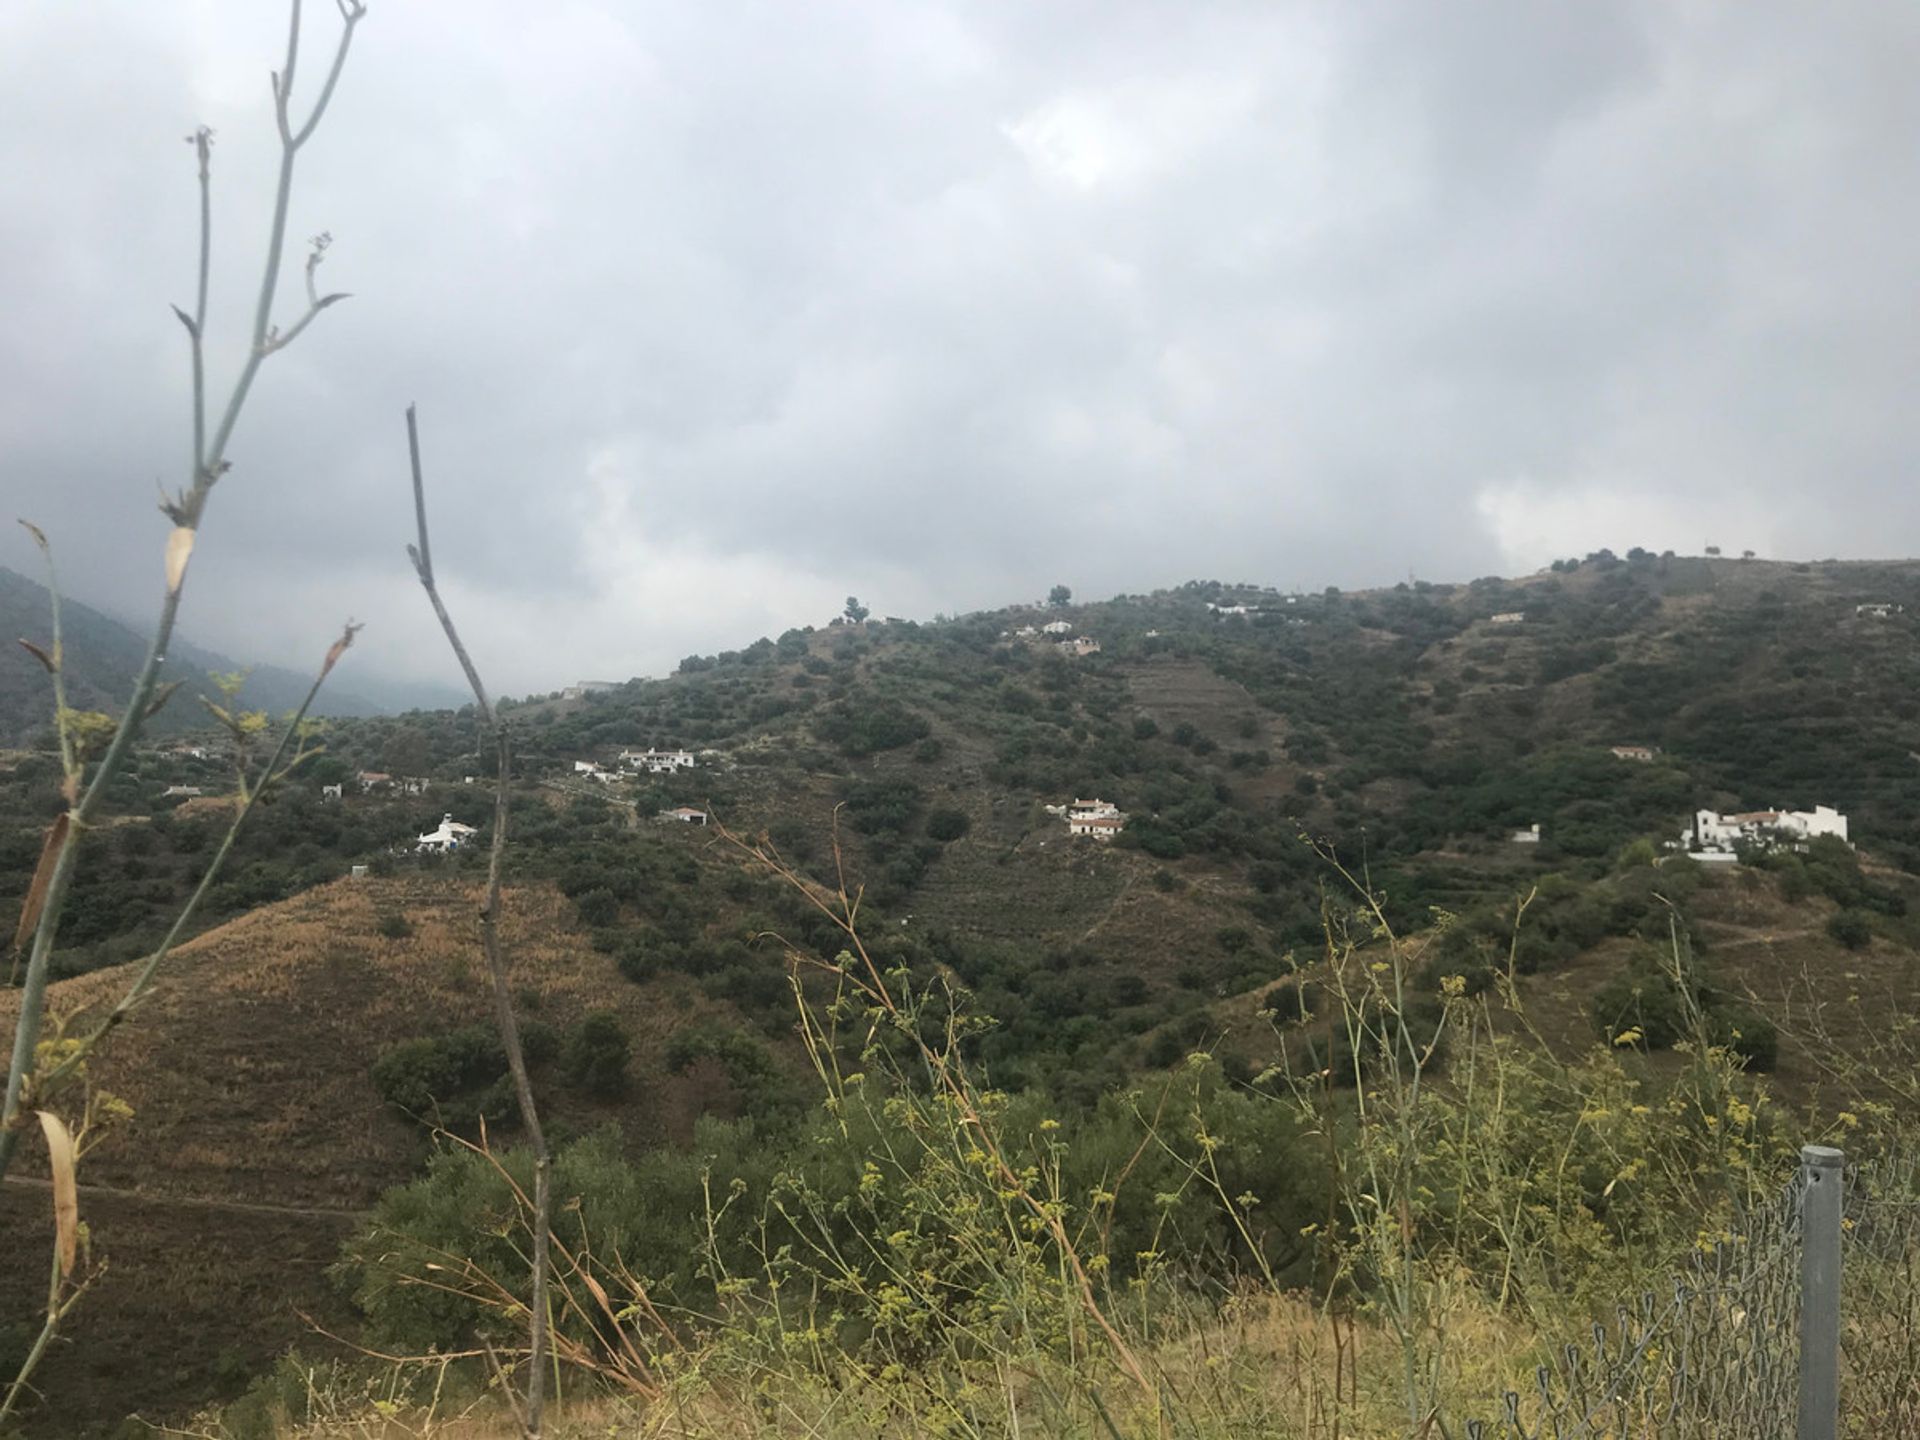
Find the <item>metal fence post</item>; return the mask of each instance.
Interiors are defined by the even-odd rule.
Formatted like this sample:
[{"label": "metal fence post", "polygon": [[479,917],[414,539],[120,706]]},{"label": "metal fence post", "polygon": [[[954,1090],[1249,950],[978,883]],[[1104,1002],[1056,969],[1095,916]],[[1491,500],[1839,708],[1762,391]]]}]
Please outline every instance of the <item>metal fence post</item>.
[{"label": "metal fence post", "polygon": [[1807,1144],[1801,1148],[1800,1222],[1802,1249],[1801,1272],[1798,1440],[1836,1440],[1838,1425],[1838,1378],[1844,1154],[1838,1149]]}]

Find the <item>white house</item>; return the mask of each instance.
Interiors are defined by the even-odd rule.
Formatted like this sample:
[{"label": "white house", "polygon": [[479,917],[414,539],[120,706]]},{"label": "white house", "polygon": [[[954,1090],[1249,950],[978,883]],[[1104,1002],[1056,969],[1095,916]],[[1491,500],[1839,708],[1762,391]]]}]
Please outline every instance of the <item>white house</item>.
[{"label": "white house", "polygon": [[392,775],[382,772],[359,771],[356,775],[356,781],[362,793],[390,787],[393,779]]},{"label": "white house", "polygon": [[1642,763],[1650,763],[1658,753],[1654,748],[1642,745],[1615,745],[1610,748],[1610,753],[1617,758]]},{"label": "white house", "polygon": [[1489,623],[1496,625],[1506,625],[1523,623],[1526,617],[1524,611],[1518,612],[1502,612],[1493,614],[1489,618]]},{"label": "white house", "polygon": [[606,693],[618,688],[618,682],[594,681],[581,681],[572,686],[567,687],[561,691],[561,698],[565,700],[578,700],[590,695]]},{"label": "white house", "polygon": [[1037,628],[1030,624],[1022,626],[1012,633],[1015,638],[1028,639],[1034,638],[1039,632]]},{"label": "white house", "polygon": [[1889,618],[1894,614],[1903,612],[1904,607],[1890,602],[1875,602],[1856,605],[1856,616],[1883,619]]},{"label": "white house", "polygon": [[645,770],[648,774],[662,774],[696,767],[696,757],[690,752],[683,750],[666,751],[650,749],[643,751],[623,751],[618,759],[629,768]]},{"label": "white house", "polygon": [[1691,825],[1681,835],[1681,845],[1691,853],[1733,853],[1740,844],[1765,846],[1778,840],[1797,845],[1820,836],[1832,836],[1849,843],[1847,818],[1831,807],[1818,804],[1811,813],[1776,810],[1722,814],[1704,809],[1697,812]]},{"label": "white house", "polygon": [[450,814],[445,814],[437,829],[417,837],[415,846],[416,852],[424,854],[445,854],[457,849],[478,832],[476,828],[453,820]]},{"label": "white house", "polygon": [[1110,840],[1124,829],[1126,817],[1116,805],[1101,799],[1088,800],[1076,798],[1066,812],[1069,835],[1085,836],[1105,841]]},{"label": "white house", "polygon": [[410,796],[416,796],[425,794],[430,784],[428,777],[409,776],[399,778],[396,783],[403,794]]},{"label": "white house", "polygon": [[322,800],[332,800],[337,801],[343,799],[343,784],[324,784],[321,790]]},{"label": "white house", "polygon": [[575,760],[574,765],[574,772],[577,777],[591,778],[603,784],[611,784],[617,778],[614,773],[603,769],[595,762],[586,760]]},{"label": "white house", "polygon": [[1101,643],[1091,637],[1081,636],[1071,639],[1058,641],[1058,648],[1065,653],[1077,657],[1081,657],[1101,652]]},{"label": "white house", "polygon": [[202,788],[197,786],[181,785],[176,784],[168,787],[162,792],[162,798],[180,797],[185,798],[197,798],[203,794]]},{"label": "white house", "polygon": [[1208,609],[1214,613],[1216,617],[1247,616],[1255,615],[1260,613],[1259,607],[1251,607],[1244,604],[1222,605],[1212,602],[1208,602]]},{"label": "white house", "polygon": [[1057,619],[1046,623],[1041,628],[1042,633],[1052,636],[1063,636],[1070,635],[1074,627],[1071,622],[1061,619]]},{"label": "white house", "polygon": [[683,823],[705,825],[709,822],[706,811],[691,807],[681,806],[659,812],[659,818]]},{"label": "white house", "polygon": [[1534,822],[1528,828],[1511,832],[1509,839],[1511,843],[1528,844],[1539,844],[1542,839],[1542,828],[1539,822]]}]

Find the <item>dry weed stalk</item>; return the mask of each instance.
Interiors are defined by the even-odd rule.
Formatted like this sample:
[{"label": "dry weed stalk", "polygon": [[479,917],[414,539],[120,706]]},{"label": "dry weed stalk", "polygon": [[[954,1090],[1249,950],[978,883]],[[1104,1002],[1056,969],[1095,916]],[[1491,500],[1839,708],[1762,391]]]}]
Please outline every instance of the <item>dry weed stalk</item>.
[{"label": "dry weed stalk", "polygon": [[416,573],[473,693],[480,723],[493,736],[496,765],[494,811],[485,897],[479,916],[479,935],[490,978],[496,1022],[507,1057],[520,1114],[534,1155],[535,1177],[532,1230],[530,1336],[525,1410],[519,1417],[525,1434],[535,1440],[541,1435],[551,1325],[548,1300],[551,1199],[551,1160],[531,1087],[509,984],[507,963],[499,937],[503,857],[508,838],[510,746],[507,726],[495,711],[480,676],[438,592],[432,563],[415,408],[410,405],[406,412],[410,464],[417,525],[417,544],[407,546]]},{"label": "dry weed stalk", "polygon": [[[1160,1389],[1101,1301],[1059,1207],[1044,1200],[1006,1155],[995,1127],[979,1108],[980,1093],[955,1046],[930,1044],[890,991],[861,934],[858,923],[862,892],[848,887],[835,812],[832,844],[836,881],[832,890],[798,873],[768,843],[745,840],[721,824],[719,838],[790,886],[842,933],[857,966],[830,966],[788,944],[789,964],[828,971],[850,983],[869,1006],[876,1026],[885,1023],[907,1037],[936,1089],[955,1110],[959,1126],[968,1133],[986,1157],[999,1186],[1026,1210],[1034,1223],[1048,1235],[1068,1273],[1080,1310],[1103,1338],[1115,1360],[1147,1404],[1166,1423]],[[801,1005],[807,1046],[816,1066],[837,1067],[830,1038],[818,1031]],[[822,1079],[844,1079],[822,1068]]]},{"label": "dry weed stalk", "polygon": [[[595,1377],[619,1393],[641,1400],[659,1399],[663,1387],[655,1364],[633,1343],[630,1321],[642,1321],[671,1351],[683,1353],[685,1348],[665,1316],[654,1305],[645,1282],[615,1256],[608,1274],[631,1299],[619,1309],[594,1271],[596,1259],[583,1227],[578,1251],[549,1230],[549,1346],[553,1363]],[[404,1274],[401,1283],[454,1296],[482,1311],[495,1313],[514,1323],[529,1323],[530,1309],[503,1280],[469,1256],[436,1247],[424,1247],[431,1258],[420,1275]],[[440,1128],[435,1139],[473,1154],[506,1185],[522,1227],[533,1237],[538,1205],[492,1147],[483,1121],[478,1142]],[[575,1338],[561,1322],[577,1320],[584,1335],[611,1335],[612,1343],[598,1347]],[[428,1357],[386,1355],[343,1341],[369,1358],[409,1364]],[[499,1352],[491,1346],[457,1353],[463,1358],[484,1356],[492,1367],[498,1364]]]},{"label": "dry weed stalk", "polygon": [[148,995],[160,967],[187,930],[259,798],[311,753],[306,716],[321,686],[354,637],[352,624],[330,649],[315,680],[258,775],[249,776],[250,745],[267,730],[266,717],[208,705],[236,743],[238,804],[215,853],[158,947],[144,960],[116,1006],[84,1035],[43,1040],[51,962],[83,837],[101,818],[108,792],[146,723],[167,703],[179,683],[159,681],[173,634],[197,532],[213,487],[229,468],[227,449],[257,374],[266,357],[288,345],[343,294],[319,294],[314,277],[329,240],[317,237],[306,265],[307,309],[284,334],[273,322],[296,158],[315,131],[331,100],[365,4],[360,0],[336,0],[343,24],[325,80],[306,119],[296,128],[290,110],[302,28],[300,0],[292,0],[285,60],[271,82],[281,155],[262,283],[254,314],[249,351],[209,437],[203,349],[211,273],[210,131],[203,126],[188,137],[197,158],[200,224],[196,302],[192,313],[173,307],[190,338],[193,450],[188,483],[160,503],[172,525],[164,549],[164,592],[150,647],[120,720],[72,710],[67,702],[59,590],[49,541],[37,527],[26,525],[47,563],[52,615],[51,646],[21,642],[51,675],[66,808],[49,829],[22,910],[13,949],[28,951],[0,1118],[0,1178],[4,1178],[30,1114],[46,1138],[56,1201],[55,1251],[45,1325],[0,1405],[0,1421],[15,1410],[49,1341],[91,1282],[78,1268],[77,1167],[97,1123],[117,1113],[112,1098],[90,1094],[72,1128],[50,1107],[63,1087],[83,1080],[90,1056]]},{"label": "dry weed stalk", "polygon": [[[22,922],[23,935],[31,913],[31,944],[0,1122],[0,1178],[6,1172],[20,1129],[21,1094],[30,1075],[43,1015],[51,956],[72,877],[80,836],[101,813],[109,787],[146,721],[166,702],[175,687],[158,683],[175,625],[199,525],[213,487],[229,468],[227,447],[261,365],[268,355],[286,347],[324,310],[345,296],[318,294],[313,277],[328,240],[318,238],[306,267],[309,308],[284,335],[272,322],[297,155],[317,128],[338,82],[356,26],[365,13],[364,0],[336,0],[344,23],[328,74],[307,120],[295,131],[289,114],[299,52],[301,3],[293,0],[286,56],[272,86],[282,151],[262,286],[256,306],[248,355],[209,440],[204,376],[203,343],[210,274],[210,131],[203,127],[189,137],[198,158],[201,220],[197,298],[193,315],[174,307],[190,338],[193,378],[193,455],[188,485],[162,500],[161,509],[173,523],[164,552],[165,588],[154,635],[126,708],[84,790],[87,718],[66,707],[63,687],[55,692],[68,810],[49,832]],[[63,667],[56,606],[54,647],[38,655],[60,686]],[[47,551],[44,535],[33,529],[36,541]]]}]

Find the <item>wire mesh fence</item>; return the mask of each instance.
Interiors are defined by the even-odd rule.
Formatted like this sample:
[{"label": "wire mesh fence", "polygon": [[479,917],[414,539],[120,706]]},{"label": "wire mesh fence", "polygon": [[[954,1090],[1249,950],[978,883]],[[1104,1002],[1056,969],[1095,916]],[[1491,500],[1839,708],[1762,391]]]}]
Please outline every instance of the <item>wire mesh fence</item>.
[{"label": "wire mesh fence", "polygon": [[[1812,1148],[1791,1181],[1768,1203],[1749,1212],[1738,1226],[1674,1271],[1670,1286],[1646,1293],[1581,1339],[1560,1346],[1524,1391],[1508,1391],[1497,1413],[1445,1431],[1474,1440],[1696,1440],[1823,1440],[1920,1434],[1920,1163],[1911,1155],[1843,1169],[1838,1154]],[[1837,1263],[1823,1261],[1823,1246],[1833,1247]],[[1838,1314],[1821,1309],[1829,1292]]]}]

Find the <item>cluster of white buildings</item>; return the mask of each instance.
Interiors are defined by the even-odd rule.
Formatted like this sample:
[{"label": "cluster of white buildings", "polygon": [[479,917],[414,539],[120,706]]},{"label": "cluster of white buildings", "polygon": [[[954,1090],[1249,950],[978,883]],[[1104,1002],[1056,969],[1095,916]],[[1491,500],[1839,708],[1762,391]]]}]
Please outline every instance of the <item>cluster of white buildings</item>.
[{"label": "cluster of white buildings", "polygon": [[1048,813],[1065,818],[1070,836],[1082,836],[1108,841],[1124,829],[1127,817],[1116,805],[1098,798],[1090,800],[1076,798],[1067,806],[1045,806]]},{"label": "cluster of white buildings", "polygon": [[[354,778],[360,793],[387,792],[396,792],[409,796],[425,795],[430,783],[427,777],[413,776],[395,776],[382,772],[359,771]],[[340,798],[337,796],[330,796],[326,798]]]},{"label": "cluster of white buildings", "polygon": [[1904,606],[1890,602],[1871,602],[1856,605],[1856,617],[1886,619],[1904,611]]},{"label": "cluster of white buildings", "polygon": [[573,761],[573,772],[577,778],[590,778],[605,784],[622,778],[622,771],[638,771],[653,775],[669,774],[694,768],[698,762],[694,753],[684,750],[666,750],[648,749],[643,751],[627,750],[618,755],[618,768],[608,768],[593,760],[581,759]]},{"label": "cluster of white buildings", "polygon": [[694,753],[684,750],[667,751],[650,748],[644,751],[623,751],[619,757],[619,763],[630,769],[641,770],[649,774],[667,774],[680,770],[694,768],[697,762]]},{"label": "cluster of white buildings", "polygon": [[1740,847],[1767,847],[1775,844],[1802,845],[1817,837],[1830,836],[1849,843],[1847,817],[1831,807],[1818,805],[1811,811],[1772,810],[1726,814],[1700,809],[1679,838],[1679,846],[1695,860],[1724,863],[1735,860]]},{"label": "cluster of white buildings", "polygon": [[1099,653],[1103,647],[1098,640],[1086,635],[1074,635],[1075,626],[1067,620],[1056,619],[1037,627],[1030,623],[1010,632],[1002,632],[1003,637],[1032,642],[1044,637],[1055,642],[1056,648],[1068,656],[1077,658]]},{"label": "cluster of white buildings", "polygon": [[1209,601],[1206,608],[1218,618],[1235,617],[1248,617],[1262,613],[1260,607],[1241,604],[1223,605]]}]

